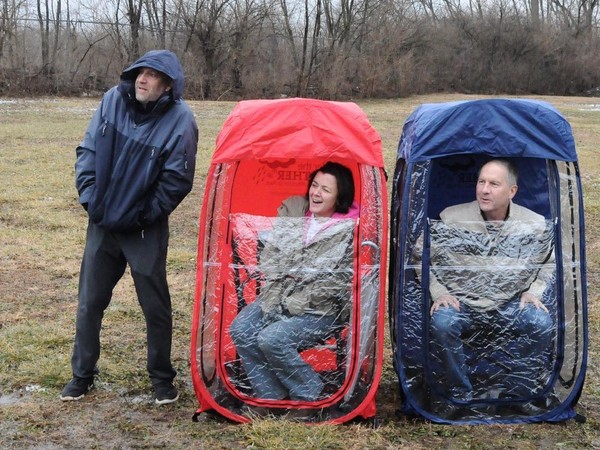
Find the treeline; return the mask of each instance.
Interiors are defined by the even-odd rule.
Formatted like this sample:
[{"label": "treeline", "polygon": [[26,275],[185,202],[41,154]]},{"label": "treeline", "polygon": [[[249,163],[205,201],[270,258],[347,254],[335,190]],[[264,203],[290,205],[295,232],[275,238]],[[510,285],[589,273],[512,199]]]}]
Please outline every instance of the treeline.
[{"label": "treeline", "polygon": [[121,69],[148,49],[167,48],[179,55],[186,72],[186,97],[190,99],[230,99],[299,96],[335,99],[379,97],[388,98],[443,91],[493,94],[600,95],[600,36],[598,30],[598,0],[458,0],[80,0],[75,4],[66,0],[0,0],[0,96],[42,95],[97,95],[116,83]]}]

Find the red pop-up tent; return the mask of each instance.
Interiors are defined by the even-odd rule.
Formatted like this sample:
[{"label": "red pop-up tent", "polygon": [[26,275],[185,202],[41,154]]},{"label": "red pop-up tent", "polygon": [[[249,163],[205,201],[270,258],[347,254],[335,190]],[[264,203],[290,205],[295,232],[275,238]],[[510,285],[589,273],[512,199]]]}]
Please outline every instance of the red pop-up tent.
[{"label": "red pop-up tent", "polygon": [[[387,223],[387,198],[380,138],[361,109],[356,104],[303,99],[241,101],[229,115],[219,135],[207,178],[203,204],[201,209],[197,266],[197,281],[191,345],[192,378],[199,405],[196,415],[211,409],[234,421],[247,422],[264,414],[283,415],[307,422],[341,423],[356,417],[370,418],[375,414],[375,394],[380,376],[382,361]],[[292,195],[306,195],[308,175],[328,161],[343,164],[352,171],[359,214],[354,226],[351,297],[343,300],[351,304],[350,318],[340,330],[316,347],[297,349],[303,359],[313,366],[328,387],[327,394],[314,401],[262,399],[255,395],[249,385],[229,330],[232,322],[243,307],[251,303],[260,295],[265,275],[260,263],[263,236],[269,233],[280,202]]]}]

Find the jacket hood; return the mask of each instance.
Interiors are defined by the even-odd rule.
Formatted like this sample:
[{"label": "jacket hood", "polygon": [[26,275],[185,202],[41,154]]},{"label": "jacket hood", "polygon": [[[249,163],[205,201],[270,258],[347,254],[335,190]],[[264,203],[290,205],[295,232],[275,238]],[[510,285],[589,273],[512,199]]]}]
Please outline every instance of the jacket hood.
[{"label": "jacket hood", "polygon": [[182,97],[184,86],[184,76],[182,67],[177,57],[174,53],[167,50],[153,50],[146,53],[123,71],[120,78],[125,81],[134,81],[140,68],[147,67],[159,71],[167,75],[172,81],[172,89],[171,89],[173,100],[176,101]]}]

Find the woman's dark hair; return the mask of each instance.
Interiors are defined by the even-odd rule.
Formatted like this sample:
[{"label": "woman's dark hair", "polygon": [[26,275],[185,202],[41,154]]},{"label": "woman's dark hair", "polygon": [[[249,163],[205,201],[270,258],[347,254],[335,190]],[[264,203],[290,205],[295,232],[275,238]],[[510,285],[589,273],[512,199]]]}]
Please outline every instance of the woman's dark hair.
[{"label": "woman's dark hair", "polygon": [[354,199],[355,192],[352,171],[340,163],[328,162],[321,167],[310,174],[308,181],[308,186],[306,196],[308,199],[308,193],[316,175],[319,172],[332,175],[336,178],[338,193],[336,201],[336,208],[335,212],[344,214],[348,212],[351,205]]}]

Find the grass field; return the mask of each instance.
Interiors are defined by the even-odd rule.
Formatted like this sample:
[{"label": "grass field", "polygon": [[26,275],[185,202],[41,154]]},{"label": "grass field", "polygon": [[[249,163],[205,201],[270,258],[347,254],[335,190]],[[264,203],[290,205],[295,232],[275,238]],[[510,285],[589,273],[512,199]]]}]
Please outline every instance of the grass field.
[{"label": "grass field", "polygon": [[[216,135],[234,102],[190,102],[201,129],[195,188],[173,214],[168,267],[175,321],[173,360],[179,372],[180,401],[173,405],[157,408],[152,402],[150,385],[145,368],[146,350],[143,317],[128,275],[118,285],[104,321],[100,367],[102,373],[96,390],[80,402],[63,404],[57,396],[65,382],[69,380],[79,266],[85,238],[86,215],[78,204],[74,181],[74,151],[99,100],[93,99],[0,99],[0,449],[130,449],[134,448],[201,449],[410,449],[433,448],[468,449],[600,449],[600,376],[596,343],[600,335],[600,153],[597,148],[600,137],[600,98],[544,97],[564,114],[573,127],[582,171],[586,219],[590,348],[587,380],[577,410],[588,418],[586,423],[473,426],[444,426],[395,416],[399,403],[398,382],[391,367],[390,348],[386,348],[385,366],[377,398],[379,427],[374,428],[365,423],[311,426],[283,421],[259,420],[247,425],[234,424],[203,413],[198,424],[190,420],[197,406],[190,375],[189,358],[191,319],[195,281],[195,263],[198,220],[205,177]],[[359,102],[383,139],[387,172],[393,174],[397,144],[405,117],[420,103],[456,100],[476,97],[442,95],[404,99]]]}]

